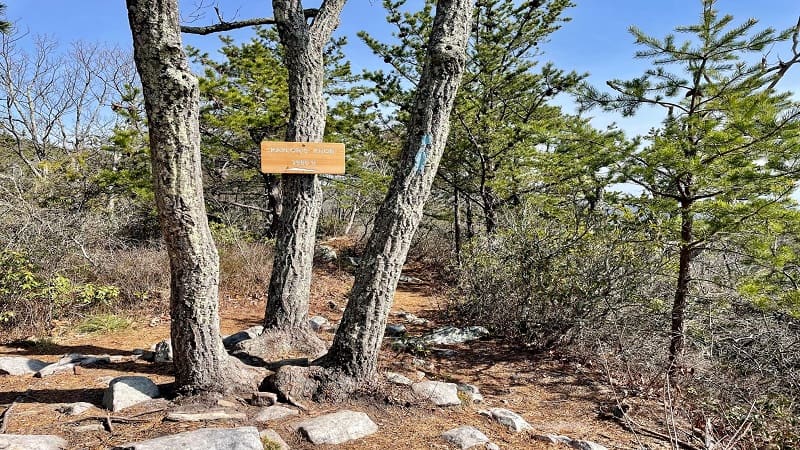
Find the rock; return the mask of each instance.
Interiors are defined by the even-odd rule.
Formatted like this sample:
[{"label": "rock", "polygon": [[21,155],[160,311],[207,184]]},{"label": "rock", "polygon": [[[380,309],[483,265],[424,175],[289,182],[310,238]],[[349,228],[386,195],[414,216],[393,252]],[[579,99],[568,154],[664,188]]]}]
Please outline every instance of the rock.
[{"label": "rock", "polygon": [[571,439],[568,445],[576,449],[581,450],[609,450],[605,446],[589,441]]},{"label": "rock", "polygon": [[64,404],[55,409],[58,411],[58,412],[72,416],[80,415],[93,407],[94,405],[90,403],[86,402],[78,402],[76,403],[72,403]]},{"label": "rock", "polygon": [[227,420],[242,420],[246,419],[246,414],[239,412],[230,412],[223,410],[207,410],[209,411],[191,412],[174,411],[167,414],[164,420],[178,422],[195,422],[204,421]]},{"label": "rock", "polygon": [[490,334],[486,328],[478,326],[464,327],[466,328],[448,327],[441,328],[423,336],[419,339],[426,345],[450,345],[463,343],[479,339]]},{"label": "rock", "polygon": [[259,422],[264,422],[282,419],[300,414],[297,410],[279,405],[274,405],[272,406],[264,407],[254,416],[253,420]]},{"label": "rock", "polygon": [[246,340],[252,339],[260,335],[263,331],[263,326],[257,325],[222,338],[223,344],[226,348],[231,348],[237,344]]},{"label": "rock", "polygon": [[550,443],[554,444],[559,443],[570,445],[572,439],[566,436],[550,434],[544,435],[533,435],[532,439],[543,442]]},{"label": "rock", "polygon": [[460,405],[461,401],[457,394],[457,385],[453,383],[448,383],[433,381],[426,381],[411,384],[413,392],[419,396],[427,399],[438,406],[449,406]]},{"label": "rock", "polygon": [[250,401],[250,404],[254,406],[269,406],[273,405],[277,403],[277,394],[270,392],[254,392]]},{"label": "rock", "polygon": [[223,408],[235,408],[239,405],[236,403],[228,400],[222,399],[218,399],[217,402],[217,406],[219,406]]},{"label": "rock", "polygon": [[334,261],[338,258],[338,254],[336,250],[332,247],[327,245],[317,245],[315,249],[315,258],[321,261],[326,262],[330,262]]},{"label": "rock", "polygon": [[330,324],[328,320],[324,317],[320,316],[315,316],[309,319],[309,324],[313,331],[318,332],[323,331],[329,328]]},{"label": "rock", "polygon": [[394,384],[401,385],[412,385],[413,381],[401,374],[393,372],[387,372],[386,375],[387,381]]},{"label": "rock", "polygon": [[492,442],[490,442],[485,445],[486,450],[500,450],[500,447],[496,444]]},{"label": "rock", "polygon": [[27,375],[34,374],[43,368],[49,365],[49,363],[34,359],[23,357],[11,356],[9,357],[0,357],[0,374],[15,375]]},{"label": "rock", "polygon": [[370,435],[378,431],[378,426],[372,421],[366,413],[344,410],[306,420],[296,425],[296,429],[309,441],[314,444],[338,444]]},{"label": "rock", "polygon": [[405,312],[402,312],[397,315],[402,318],[408,322],[414,325],[425,325],[429,323],[428,319],[421,318],[413,314]]},{"label": "rock", "polygon": [[105,431],[105,427],[99,423],[93,423],[95,424],[90,424],[74,427],[73,431],[78,433],[97,432]]},{"label": "rock", "polygon": [[203,429],[155,438],[150,440],[127,444],[113,448],[117,450],[249,450],[264,450],[258,430],[254,427],[240,427],[229,429]]},{"label": "rock", "polygon": [[149,378],[140,376],[123,376],[111,380],[108,387],[105,391],[103,399],[103,404],[108,410],[117,411],[154,398],[160,395],[159,389]]},{"label": "rock", "polygon": [[405,326],[401,324],[391,324],[387,325],[385,333],[386,336],[396,337],[405,335],[406,331],[407,331]]},{"label": "rock", "polygon": [[432,363],[419,358],[413,358],[411,363],[415,366],[420,368],[428,372],[432,372],[435,368],[434,364]]},{"label": "rock", "polygon": [[398,282],[402,283],[413,284],[420,284],[425,283],[421,279],[414,277],[405,275],[401,275],[398,280]]},{"label": "rock", "polygon": [[457,387],[458,391],[465,393],[470,400],[474,403],[481,403],[484,399],[477,386],[472,385],[468,384],[459,384]]},{"label": "rock", "polygon": [[44,367],[34,374],[35,377],[39,377],[41,378],[55,374],[70,371],[74,371],[75,368],[82,365],[88,365],[100,363],[110,363],[110,357],[106,355],[102,356],[98,356],[75,354],[68,354],[63,357],[57,362]]},{"label": "rock", "polygon": [[462,426],[451,430],[450,430],[442,434],[442,438],[455,445],[462,450],[466,450],[484,444],[489,443],[489,438],[479,430],[471,426]]},{"label": "rock", "polygon": [[[290,450],[289,446],[281,437],[278,433],[271,429],[267,429],[260,432],[260,437],[264,446],[264,450]],[[277,445],[277,448],[267,446],[270,444],[274,444]]]},{"label": "rock", "polygon": [[153,361],[157,363],[172,362],[173,354],[171,342],[168,340],[163,340],[154,345],[153,350],[154,354]]},{"label": "rock", "polygon": [[533,429],[533,427],[518,414],[509,410],[501,408],[493,408],[489,410],[491,414],[492,419],[506,426],[514,432],[519,432]]},{"label": "rock", "polygon": [[60,450],[67,449],[67,442],[61,437],[53,435],[24,435],[0,434],[0,449],[17,450]]}]

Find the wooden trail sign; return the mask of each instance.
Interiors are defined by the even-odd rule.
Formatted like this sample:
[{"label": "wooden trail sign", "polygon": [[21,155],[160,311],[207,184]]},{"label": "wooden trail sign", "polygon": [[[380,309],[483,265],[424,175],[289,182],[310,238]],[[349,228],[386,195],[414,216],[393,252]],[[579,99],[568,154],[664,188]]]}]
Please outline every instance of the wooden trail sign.
[{"label": "wooden trail sign", "polygon": [[299,174],[345,174],[345,149],[343,143],[298,142],[261,141],[261,172],[266,173]]}]

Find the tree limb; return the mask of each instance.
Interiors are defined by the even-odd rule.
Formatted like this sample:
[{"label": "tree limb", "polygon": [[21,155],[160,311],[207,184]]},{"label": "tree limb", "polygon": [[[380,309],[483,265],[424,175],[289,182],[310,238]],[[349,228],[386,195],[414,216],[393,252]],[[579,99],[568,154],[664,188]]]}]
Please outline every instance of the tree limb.
[{"label": "tree limb", "polygon": [[[262,25],[274,25],[277,21],[271,17],[256,18],[239,21],[229,22],[225,21],[218,15],[220,21],[216,24],[205,26],[181,26],[181,32],[191,34],[206,35],[218,32],[223,32],[246,27]],[[319,9],[304,9],[305,18],[316,17]]]}]

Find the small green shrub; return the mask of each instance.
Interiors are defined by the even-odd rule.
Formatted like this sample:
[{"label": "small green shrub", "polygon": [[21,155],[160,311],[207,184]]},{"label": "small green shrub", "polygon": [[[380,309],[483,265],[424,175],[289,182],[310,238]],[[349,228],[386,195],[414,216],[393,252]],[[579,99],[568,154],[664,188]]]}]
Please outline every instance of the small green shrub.
[{"label": "small green shrub", "polygon": [[114,314],[99,314],[87,318],[77,326],[77,331],[84,333],[110,333],[126,329],[131,326],[132,320],[118,316]]}]

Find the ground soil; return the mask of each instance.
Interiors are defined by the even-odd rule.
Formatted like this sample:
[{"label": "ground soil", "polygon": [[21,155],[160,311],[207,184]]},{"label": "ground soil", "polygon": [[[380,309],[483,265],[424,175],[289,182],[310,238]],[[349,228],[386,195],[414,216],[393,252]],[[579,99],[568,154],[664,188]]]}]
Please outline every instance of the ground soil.
[{"label": "ground soil", "polygon": [[[342,409],[365,411],[379,426],[379,432],[369,437],[335,447],[342,449],[453,449],[439,436],[445,431],[461,425],[473,425],[481,430],[503,449],[558,449],[567,446],[536,442],[531,434],[561,434],[602,444],[610,448],[670,448],[665,443],[627,432],[614,421],[600,419],[597,412],[618,398],[598,365],[584,360],[579,364],[572,359],[555,354],[539,355],[490,339],[450,347],[452,354],[435,352],[419,356],[394,352],[386,345],[381,358],[382,371],[397,371],[412,377],[421,369],[428,379],[471,383],[480,387],[486,402],[439,409],[422,401],[411,401],[394,386],[387,386],[377,394],[353,398],[345,404],[308,404],[309,411],[295,418],[269,423],[294,449],[327,448],[304,443],[291,426],[306,417]],[[203,427],[230,427],[254,424],[247,421],[228,421],[201,423],[173,423],[164,421],[165,410],[137,416],[136,423],[113,423],[113,431],[75,432],[77,426],[102,422],[108,413],[101,406],[103,391],[110,378],[125,375],[145,375],[168,391],[172,381],[171,364],[139,361],[126,361],[100,366],[89,367],[40,379],[24,376],[0,376],[0,412],[14,401],[14,409],[6,416],[7,434],[54,434],[62,436],[76,449],[104,449],[115,445]],[[22,355],[53,362],[66,353],[102,354],[131,356],[135,348],[148,349],[155,343],[170,336],[165,304],[141,309],[130,328],[108,334],[77,335],[66,326],[52,331],[52,340],[34,347],[10,343],[0,346],[0,355]],[[409,326],[409,334],[417,334],[445,324],[440,308],[444,299],[435,287],[424,285],[400,285],[394,303],[389,323],[403,323],[395,314],[400,311],[410,312],[433,321],[427,326]],[[311,314],[324,316],[333,322],[339,320],[353,278],[347,272],[329,269],[316,270],[312,290]],[[240,299],[233,293],[223,293],[221,303],[222,333],[229,334],[260,323],[265,309],[264,299]],[[534,427],[535,433],[513,433],[477,413],[481,408],[502,407],[520,413]],[[61,402],[89,401],[98,407],[82,416],[69,417],[54,411]],[[117,412],[116,416],[128,417],[160,407],[155,403]],[[643,399],[626,399],[627,403],[641,409],[658,409],[658,405]],[[231,397],[235,408],[252,416],[257,409]],[[325,331],[321,336],[330,342],[334,334]],[[425,367],[415,366],[414,358],[424,360]],[[70,423],[87,416],[98,418]]]}]

